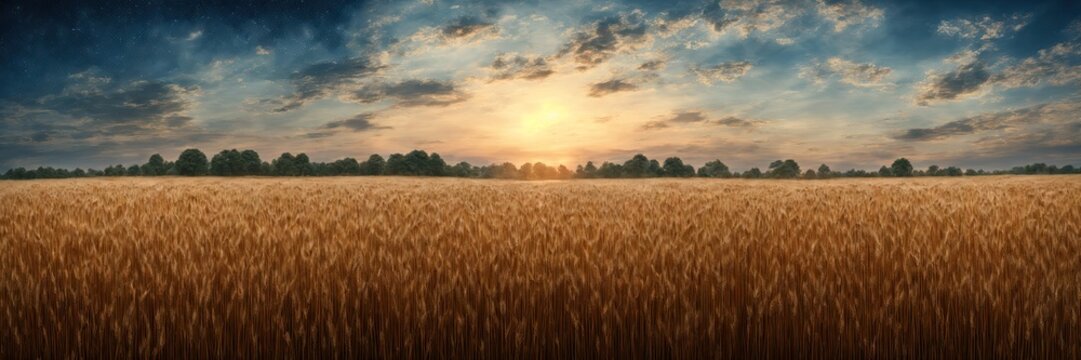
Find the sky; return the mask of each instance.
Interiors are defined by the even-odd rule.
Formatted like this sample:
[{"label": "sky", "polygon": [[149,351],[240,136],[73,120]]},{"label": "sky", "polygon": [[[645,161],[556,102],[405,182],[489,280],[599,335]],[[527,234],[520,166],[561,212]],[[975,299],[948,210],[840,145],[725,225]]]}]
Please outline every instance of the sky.
[{"label": "sky", "polygon": [[1081,164],[1081,2],[1061,1],[627,1],[460,1],[426,0],[374,1],[15,1],[0,4],[0,169],[21,166],[90,167],[142,163],[154,152],[173,160],[183,149],[196,147],[211,155],[223,149],[256,149],[266,161],[284,152],[306,153],[315,161],[422,150],[437,152],[450,162],[580,164],[586,161],[622,161],[639,152],[656,159],[677,156],[694,166],[718,158],[736,170],[764,166],[775,159],[794,159],[806,167],[824,163],[836,169],[874,169],[906,156],[918,167],[937,165],[997,169],[1028,163]]}]

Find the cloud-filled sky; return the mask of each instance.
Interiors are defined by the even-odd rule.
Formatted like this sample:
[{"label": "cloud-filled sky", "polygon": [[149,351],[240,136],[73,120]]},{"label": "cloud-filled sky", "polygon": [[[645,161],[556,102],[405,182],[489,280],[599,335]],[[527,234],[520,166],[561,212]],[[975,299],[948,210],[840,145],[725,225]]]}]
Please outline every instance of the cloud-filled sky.
[{"label": "cloud-filled sky", "polygon": [[97,167],[144,162],[152,152],[171,158],[190,146],[211,154],[227,148],[254,148],[267,160],[283,152],[305,152],[317,161],[426,149],[452,161],[568,164],[625,159],[638,152],[660,158],[677,155],[695,166],[716,158],[737,169],[765,165],[776,159],[792,158],[806,165],[874,169],[904,155],[922,167],[932,164],[1000,168],[1031,162],[1081,164],[1081,2],[900,1],[575,1],[417,0],[358,2],[310,1],[183,1],[9,1],[0,6],[0,169],[18,166]]}]

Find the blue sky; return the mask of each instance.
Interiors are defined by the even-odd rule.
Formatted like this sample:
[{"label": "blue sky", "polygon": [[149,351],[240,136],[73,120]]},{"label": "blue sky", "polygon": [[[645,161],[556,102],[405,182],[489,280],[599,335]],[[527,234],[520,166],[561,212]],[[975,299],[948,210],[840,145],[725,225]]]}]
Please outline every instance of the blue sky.
[{"label": "blue sky", "polygon": [[1081,5],[1075,2],[674,1],[428,1],[358,2],[316,1],[226,2],[4,2],[0,28],[0,168],[27,166],[97,167],[144,162],[152,152],[171,158],[189,146],[213,153],[223,149],[253,148],[268,160],[285,151],[308,153],[315,161],[423,149],[472,163],[540,161],[573,165],[587,161],[623,160],[640,151],[651,157],[679,156],[695,165],[718,158],[739,170],[790,157],[807,166],[874,169],[903,155],[922,168],[932,164],[999,169],[1030,162],[1081,164]]}]

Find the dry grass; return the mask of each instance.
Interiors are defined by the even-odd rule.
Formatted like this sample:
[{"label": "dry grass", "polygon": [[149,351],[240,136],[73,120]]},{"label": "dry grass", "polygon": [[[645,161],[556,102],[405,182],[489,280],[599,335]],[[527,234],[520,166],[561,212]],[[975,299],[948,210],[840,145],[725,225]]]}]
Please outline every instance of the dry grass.
[{"label": "dry grass", "polygon": [[666,180],[523,182],[398,178],[288,179],[89,179],[0,183],[0,357],[131,356],[208,357],[317,355],[402,357],[626,355],[692,357],[766,356],[833,357],[840,355],[891,357],[994,355],[1005,357],[1081,357],[1081,176],[938,179],[804,181]]}]

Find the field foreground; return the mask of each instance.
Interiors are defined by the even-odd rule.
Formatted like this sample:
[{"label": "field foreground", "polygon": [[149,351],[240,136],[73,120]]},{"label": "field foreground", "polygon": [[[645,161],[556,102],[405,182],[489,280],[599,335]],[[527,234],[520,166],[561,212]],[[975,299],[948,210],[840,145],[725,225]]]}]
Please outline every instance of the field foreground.
[{"label": "field foreground", "polygon": [[333,354],[343,357],[582,357],[586,355],[650,357],[836,357],[842,355],[885,357],[972,356],[1080,358],[1081,354],[1081,176],[1045,176],[804,181],[696,180],[588,180],[553,182],[398,178],[92,179],[0,182],[0,357],[271,357]]}]

